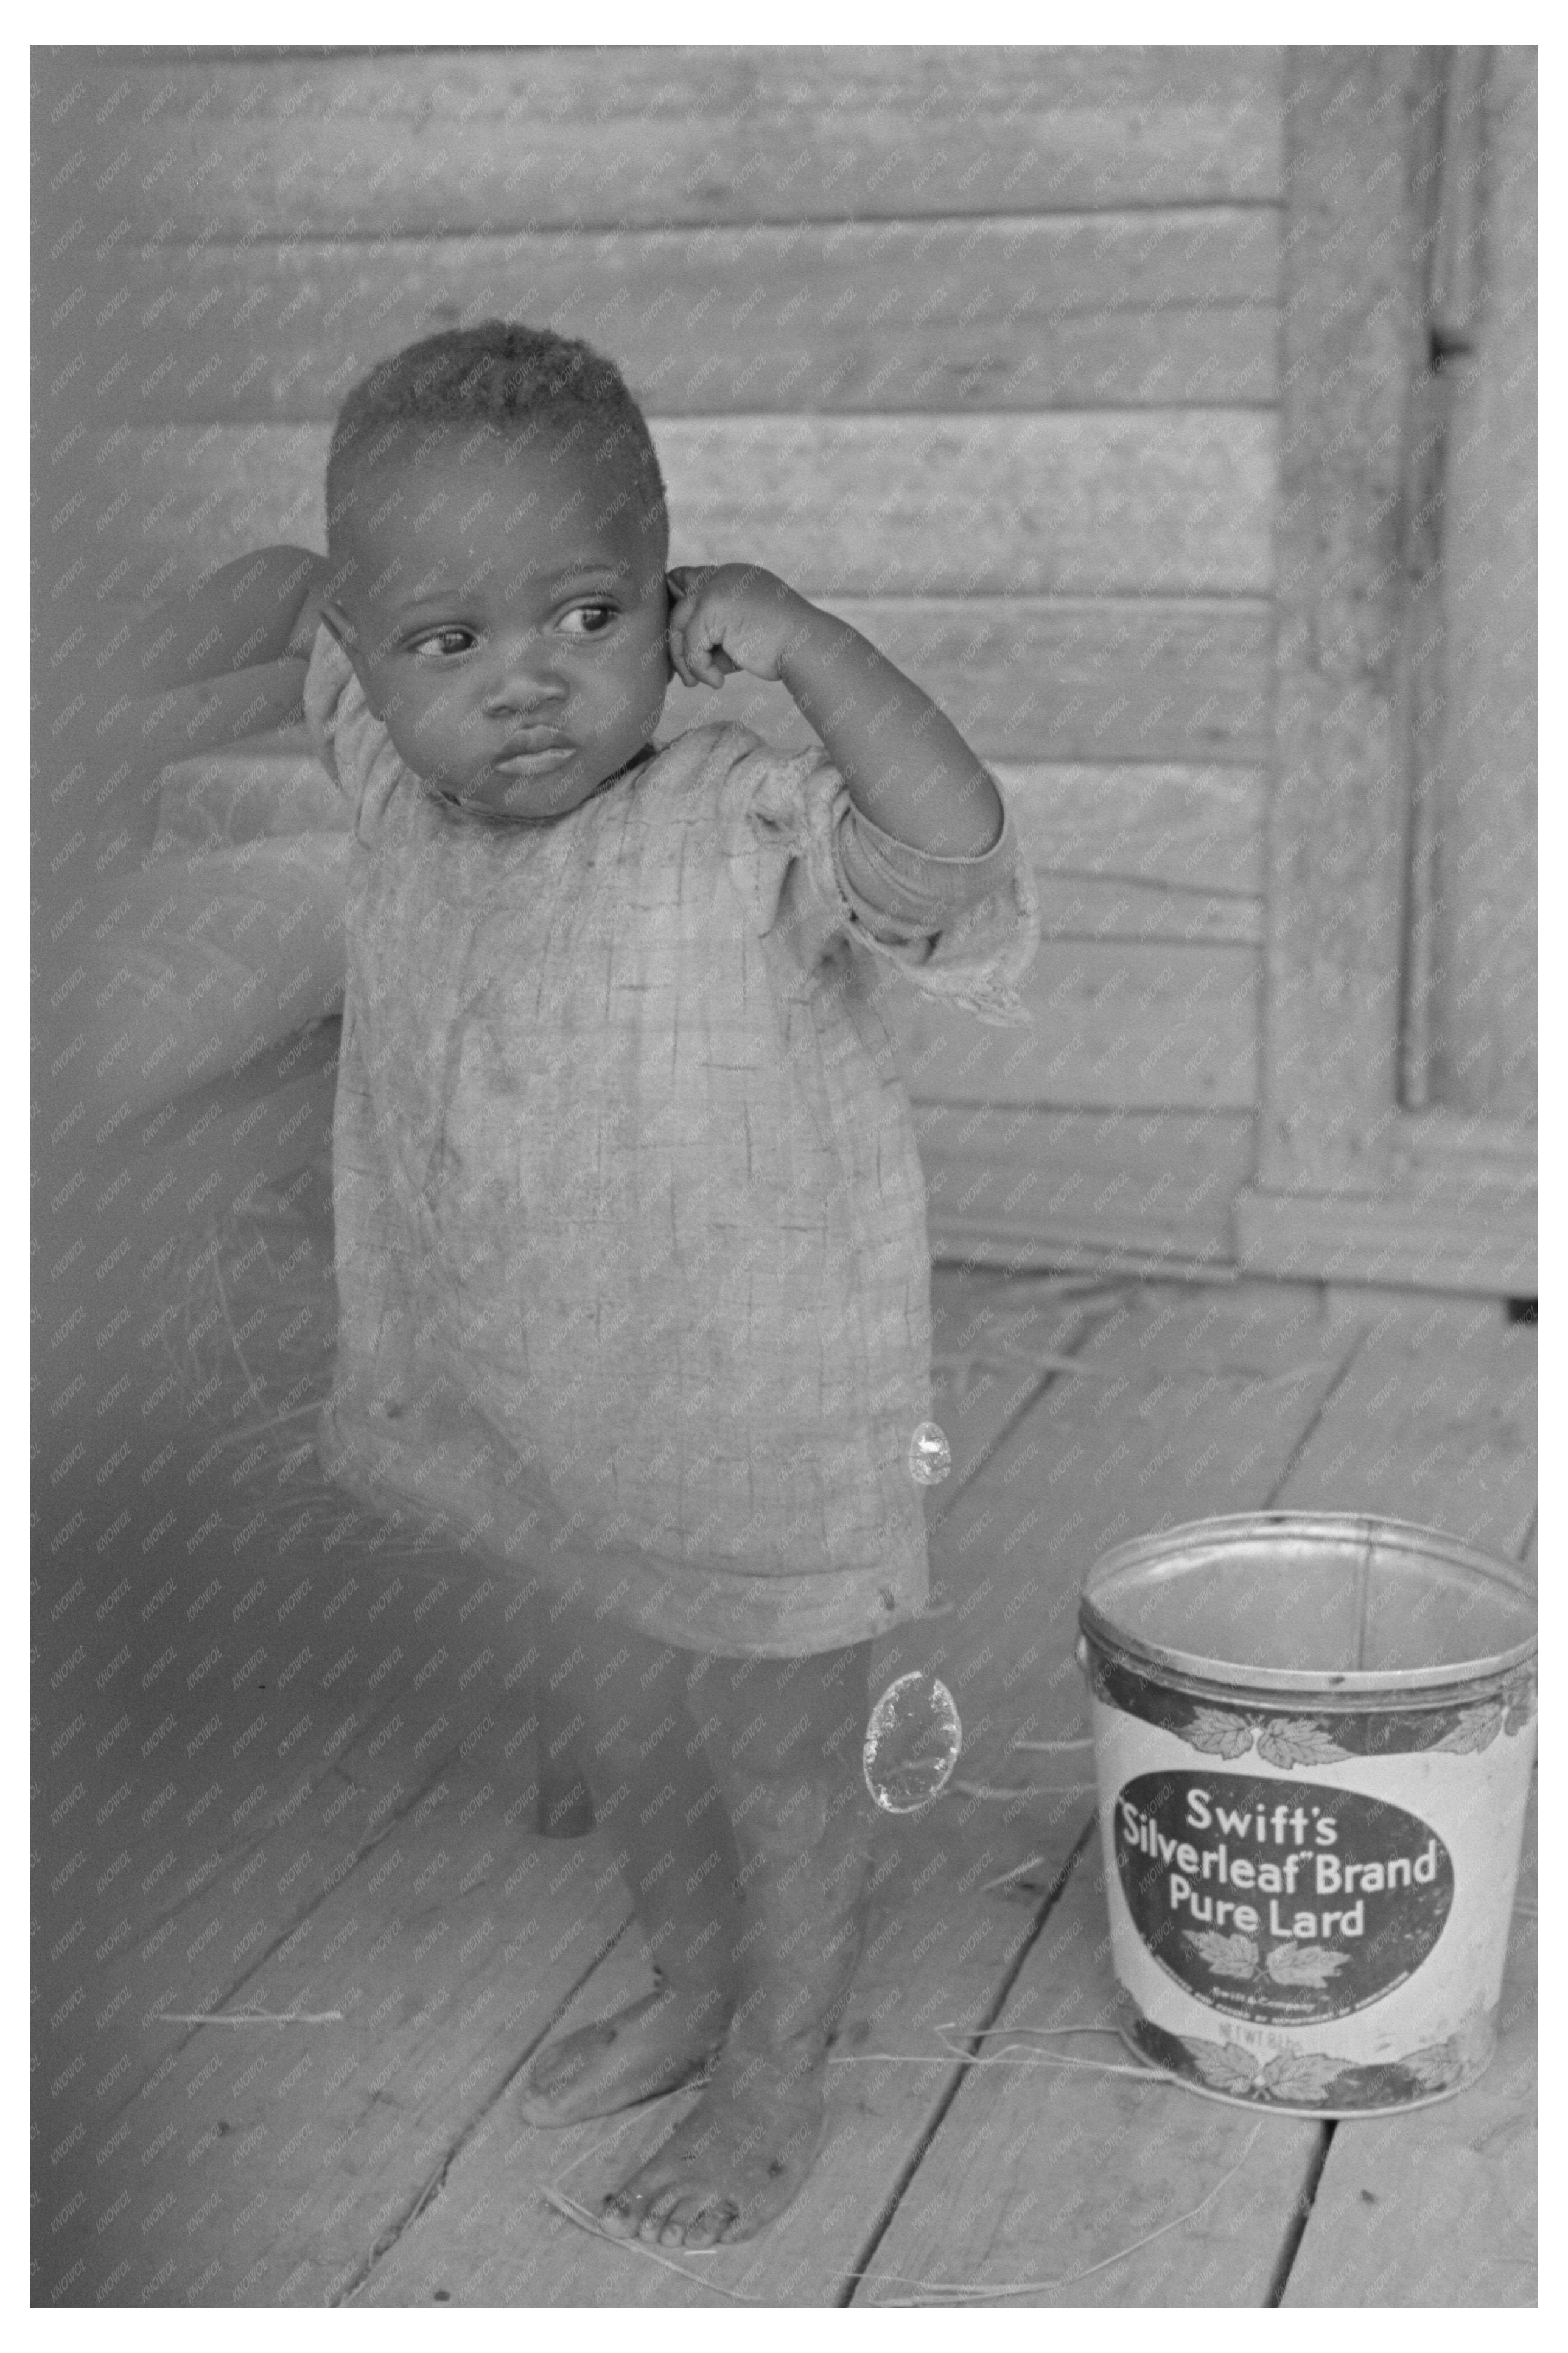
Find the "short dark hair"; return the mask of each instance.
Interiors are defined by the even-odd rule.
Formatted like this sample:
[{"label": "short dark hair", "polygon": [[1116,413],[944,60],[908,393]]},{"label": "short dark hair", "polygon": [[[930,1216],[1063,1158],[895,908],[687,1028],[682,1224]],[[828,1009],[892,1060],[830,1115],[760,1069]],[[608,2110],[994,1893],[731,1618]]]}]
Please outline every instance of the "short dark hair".
[{"label": "short dark hair", "polygon": [[383,360],[348,393],[336,421],[328,459],[326,493],[330,544],[342,536],[355,502],[354,480],[403,442],[405,427],[423,427],[433,432],[491,429],[523,439],[543,430],[591,437],[590,453],[627,478],[647,518],[668,530],[665,485],[646,418],[616,364],[582,342],[542,329],[498,319],[427,337]]}]

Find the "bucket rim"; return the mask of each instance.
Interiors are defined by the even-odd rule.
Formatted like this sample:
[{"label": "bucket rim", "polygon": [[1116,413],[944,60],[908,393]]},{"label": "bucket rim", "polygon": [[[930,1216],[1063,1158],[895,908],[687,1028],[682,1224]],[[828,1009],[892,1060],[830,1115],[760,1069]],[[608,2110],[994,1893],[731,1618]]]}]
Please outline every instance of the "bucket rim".
[{"label": "bucket rim", "polygon": [[1121,1627],[1100,1606],[1096,1595],[1124,1574],[1143,1566],[1194,1546],[1255,1546],[1265,1537],[1325,1541],[1416,1550],[1466,1569],[1536,1607],[1537,1590],[1516,1567],[1443,1530],[1374,1514],[1268,1512],[1207,1517],[1131,1539],[1100,1555],[1091,1566],[1080,1594],[1079,1615],[1081,1634],[1111,1655],[1199,1683],[1237,1701],[1247,1691],[1311,1697],[1321,1708],[1359,1697],[1402,1701],[1414,1694],[1464,1688],[1506,1674],[1537,1655],[1539,1630],[1500,1651],[1474,1659],[1409,1669],[1308,1670],[1262,1667],[1183,1651],[1149,1641]]}]

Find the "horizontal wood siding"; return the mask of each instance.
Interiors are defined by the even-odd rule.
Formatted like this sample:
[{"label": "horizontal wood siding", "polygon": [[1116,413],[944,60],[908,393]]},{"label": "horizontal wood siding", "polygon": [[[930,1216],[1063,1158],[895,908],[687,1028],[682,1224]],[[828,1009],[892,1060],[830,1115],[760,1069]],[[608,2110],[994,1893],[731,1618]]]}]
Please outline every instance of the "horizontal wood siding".
[{"label": "horizontal wood siding", "polygon": [[1044,941],[1019,992],[1036,1018],[1032,1029],[997,1034],[959,1019],[901,987],[895,1005],[906,1076],[921,1101],[1041,1105],[1067,1103],[1108,1108],[1243,1108],[1255,1101],[1258,956],[1253,947],[1065,938]]},{"label": "horizontal wood siding", "polygon": [[1005,1265],[1074,1264],[1081,1258],[1220,1264],[1231,1259],[1230,1202],[1250,1170],[1253,1122],[1250,1115],[1058,1112],[925,1103],[915,1117],[928,1189],[928,1227],[935,1248],[943,1255]]},{"label": "horizontal wood siding", "polygon": [[748,227],[252,244],[231,242],[117,248],[90,269],[65,339],[96,400],[142,422],[330,419],[346,382],[416,337],[498,314],[547,320],[562,331],[626,351],[630,385],[651,415],[758,411],[1031,410],[1269,403],[1275,393],[1277,216],[1271,210],[1222,205],[1190,209],[916,222],[759,223]]},{"label": "horizontal wood siding", "polygon": [[[1271,744],[1281,153],[1280,56],[1268,48],[948,47],[58,54],[45,216],[51,263],[38,536],[58,577],[76,576],[89,641],[108,642],[121,602],[167,594],[261,541],[323,542],[322,473],[330,421],[350,382],[417,334],[500,313],[547,321],[614,353],[649,413],[670,491],[673,561],[759,560],[864,630],[946,708],[1003,780],[1038,879],[1045,941],[1027,986],[1035,1029],[998,1033],[903,995],[897,1012],[904,1071],[925,1118],[938,1249],[1036,1240],[1207,1261],[1227,1255],[1226,1199],[1247,1174],[1257,1085],[1264,782]],[[673,688],[665,729],[733,718],[787,745],[812,740],[784,691],[734,678],[721,695]],[[1067,1155],[1019,1192],[1023,1152]],[[142,839],[133,816],[116,838],[121,862]],[[1173,1172],[1151,1138],[1181,1138]]]},{"label": "horizontal wood siding", "polygon": [[[653,428],[672,509],[672,562],[733,561],[736,549],[807,588],[831,596],[1266,596],[1271,581],[1272,420],[1251,413],[1174,411],[1102,416],[816,417],[784,415],[666,419]],[[326,425],[122,427],[97,438],[88,454],[86,522],[106,557],[124,554],[145,571],[177,554],[183,575],[268,538],[293,535],[324,548]]]},{"label": "horizontal wood siding", "polygon": [[835,47],[668,48],[619,50],[514,48],[228,62],[109,55],[70,77],[82,92],[62,121],[63,138],[80,141],[80,202],[124,220],[130,240],[392,235],[811,220],[888,219],[1279,199],[1281,142],[1277,52],[1263,48]]}]

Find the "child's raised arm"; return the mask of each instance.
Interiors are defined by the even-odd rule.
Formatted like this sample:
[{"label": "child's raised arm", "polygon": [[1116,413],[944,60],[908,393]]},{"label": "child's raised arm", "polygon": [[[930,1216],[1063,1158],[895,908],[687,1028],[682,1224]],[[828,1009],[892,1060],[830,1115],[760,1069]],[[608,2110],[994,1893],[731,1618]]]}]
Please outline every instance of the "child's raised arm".
[{"label": "child's raised arm", "polygon": [[677,598],[669,617],[669,654],[682,683],[721,686],[725,673],[739,669],[784,683],[820,738],[858,807],[879,828],[918,850],[949,858],[977,859],[1000,842],[1006,812],[990,775],[941,709],[856,629],[816,607],[775,575],[758,566],[678,567],[668,575]]}]

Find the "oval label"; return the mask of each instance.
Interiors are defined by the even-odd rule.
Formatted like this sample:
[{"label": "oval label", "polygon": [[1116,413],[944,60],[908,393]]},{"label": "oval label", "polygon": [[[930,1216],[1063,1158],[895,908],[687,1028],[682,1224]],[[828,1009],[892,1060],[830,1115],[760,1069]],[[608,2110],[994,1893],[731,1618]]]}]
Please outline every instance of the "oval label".
[{"label": "oval label", "polygon": [[1130,1778],[1113,1802],[1112,1839],[1121,1884],[1139,1936],[1160,1965],[1210,2009],[1251,2021],[1302,2022],[1340,2018],[1370,2005],[1412,1975],[1435,1947],[1453,1904],[1453,1867],[1447,1846],[1423,1820],[1388,1802],[1317,1784],[1213,1772],[1161,1771]]}]

